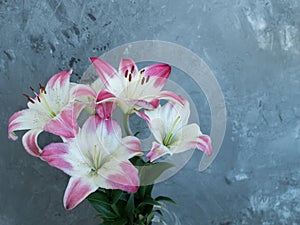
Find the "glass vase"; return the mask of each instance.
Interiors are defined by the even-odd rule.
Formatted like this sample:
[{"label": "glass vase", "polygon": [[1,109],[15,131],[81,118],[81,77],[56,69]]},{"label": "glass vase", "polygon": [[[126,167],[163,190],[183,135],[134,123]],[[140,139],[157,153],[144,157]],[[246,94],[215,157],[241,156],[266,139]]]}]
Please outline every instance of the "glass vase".
[{"label": "glass vase", "polygon": [[159,206],[155,206],[154,209],[154,210],[158,210],[163,214],[161,215],[158,213],[157,212],[151,221],[151,225],[181,225],[181,223],[179,219],[174,212],[170,211],[166,206],[167,205],[163,205]]}]

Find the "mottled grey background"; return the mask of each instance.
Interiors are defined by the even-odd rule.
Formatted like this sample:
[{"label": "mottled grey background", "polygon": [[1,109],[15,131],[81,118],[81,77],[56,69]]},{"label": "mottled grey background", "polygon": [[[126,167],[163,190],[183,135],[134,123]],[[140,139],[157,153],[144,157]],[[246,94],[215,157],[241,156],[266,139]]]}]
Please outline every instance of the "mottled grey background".
[{"label": "mottled grey background", "polygon": [[[115,0],[105,1],[45,0],[41,1],[19,0],[0,0],[0,86],[1,120],[0,189],[0,225],[27,225],[44,224],[97,225],[97,220],[93,219],[95,212],[86,202],[70,212],[65,211],[62,204],[62,198],[68,177],[61,172],[26,154],[21,145],[20,140],[13,142],[7,140],[7,119],[16,111],[25,107],[26,100],[20,94],[29,91],[29,86],[38,87],[39,82],[45,83],[51,75],[62,69],[73,67],[74,73],[72,80],[76,82],[89,65],[88,56],[97,56],[119,45],[138,40],[155,39],[173,42],[189,48],[205,60],[217,77],[224,94],[228,111],[227,132],[220,154],[207,171],[200,174],[197,170],[201,153],[197,152],[187,166],[171,179],[157,186],[156,193],[171,195],[179,204],[171,208],[177,213],[184,225],[281,224],[300,225],[300,166],[299,162],[300,150],[300,6],[299,0],[223,0],[201,1],[191,0],[119,1]],[[179,71],[174,68],[171,78],[175,81],[182,83],[199,108],[201,128],[205,133],[210,130],[210,112],[202,92]]]}]

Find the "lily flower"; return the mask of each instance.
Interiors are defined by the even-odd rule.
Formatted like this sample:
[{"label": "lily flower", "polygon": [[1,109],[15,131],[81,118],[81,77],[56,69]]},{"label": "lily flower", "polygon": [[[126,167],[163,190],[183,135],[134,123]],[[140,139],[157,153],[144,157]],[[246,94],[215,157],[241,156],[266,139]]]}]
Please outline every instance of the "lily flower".
[{"label": "lily flower", "polygon": [[90,59],[99,75],[107,91],[111,93],[111,97],[101,101],[116,101],[119,106],[125,114],[130,114],[142,108],[149,109],[154,109],[158,107],[159,103],[159,99],[164,99],[179,100],[177,95],[169,91],[161,91],[167,80],[171,71],[171,67],[166,64],[155,64],[144,68],[138,71],[138,69],[134,61],[130,59],[122,59],[117,72],[110,64],[99,58],[91,57]]},{"label": "lily flower", "polygon": [[182,98],[183,103],[184,102],[183,106],[179,104],[172,102],[167,102],[164,106],[159,106],[156,110],[142,112],[138,112],[138,115],[145,119],[149,127],[157,142],[153,142],[151,151],[145,156],[152,162],[165,155],[183,152],[192,149],[196,148],[202,150],[205,154],[210,155],[212,154],[212,150],[210,137],[201,133],[199,126],[196,123],[188,124],[187,125],[190,113],[190,109],[188,101]]},{"label": "lily flower", "polygon": [[74,100],[78,97],[85,96],[92,94],[91,88],[86,85],[70,83],[69,79],[73,69],[70,69],[56,74],[50,79],[45,87],[40,84],[40,93],[36,93],[32,87],[30,88],[36,96],[33,98],[26,94],[23,95],[28,99],[28,108],[17,112],[12,115],[9,120],[8,131],[8,138],[14,140],[18,138],[14,132],[20,130],[29,130],[24,135],[22,139],[23,146],[28,153],[34,156],[39,156],[42,151],[37,142],[38,135],[43,131],[46,131],[62,137],[63,138],[73,138],[78,131],[76,124],[76,120],[80,112],[85,106],[81,103]]},{"label": "lily flower", "polygon": [[72,209],[87,197],[91,193],[97,190],[99,187],[107,189],[119,189],[133,193],[137,191],[139,185],[138,170],[130,163],[129,159],[137,155],[142,155],[140,148],[140,141],[136,137],[128,136],[122,139],[121,136],[121,129],[117,122],[111,119],[102,119],[97,115],[92,115],[86,121],[74,139],[70,139],[64,143],[53,143],[45,147],[41,155],[42,159],[46,161],[52,166],[62,170],[71,177],[65,192],[64,199],[64,205],[66,209]]}]

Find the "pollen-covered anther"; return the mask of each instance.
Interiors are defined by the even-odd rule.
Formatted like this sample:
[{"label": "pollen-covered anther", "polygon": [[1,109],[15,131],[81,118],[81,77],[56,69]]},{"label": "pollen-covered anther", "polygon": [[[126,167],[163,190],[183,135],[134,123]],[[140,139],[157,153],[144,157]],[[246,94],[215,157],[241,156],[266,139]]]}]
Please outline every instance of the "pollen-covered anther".
[{"label": "pollen-covered anther", "polygon": [[141,85],[143,85],[145,81],[145,77],[143,77],[141,81]]},{"label": "pollen-covered anther", "polygon": [[147,76],[146,81],[146,83],[149,82],[150,76]]},{"label": "pollen-covered anther", "polygon": [[126,70],[125,73],[125,78],[127,78],[128,74],[128,70]]},{"label": "pollen-covered anther", "polygon": [[42,94],[46,94],[46,91],[44,86],[40,83],[39,82],[40,91]]},{"label": "pollen-covered anther", "polygon": [[132,74],[130,72],[129,77],[128,79],[130,83],[132,79]]}]

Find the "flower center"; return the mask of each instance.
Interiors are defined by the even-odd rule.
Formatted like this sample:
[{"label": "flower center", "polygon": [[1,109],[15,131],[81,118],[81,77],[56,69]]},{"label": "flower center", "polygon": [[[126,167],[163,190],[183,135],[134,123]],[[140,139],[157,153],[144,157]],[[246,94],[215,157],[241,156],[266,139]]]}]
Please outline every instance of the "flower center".
[{"label": "flower center", "polygon": [[163,140],[163,145],[167,146],[165,147],[170,147],[170,145],[171,145],[173,141],[173,137],[174,131],[176,125],[179,121],[180,120],[180,116],[177,116],[177,117],[174,121],[168,133]]},{"label": "flower center", "polygon": [[27,100],[33,104],[37,103],[36,102],[37,99],[39,103],[42,103],[42,100],[47,109],[50,113],[50,115],[53,119],[56,115],[56,114],[52,109],[48,103],[45,97],[46,93],[45,87],[41,84],[39,84],[40,90],[40,94],[37,93],[34,89],[35,88],[30,87],[30,89],[34,94],[36,97],[36,99],[31,98],[29,95],[25,94],[23,94],[27,99]]}]

